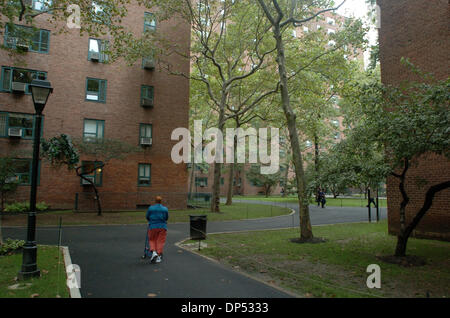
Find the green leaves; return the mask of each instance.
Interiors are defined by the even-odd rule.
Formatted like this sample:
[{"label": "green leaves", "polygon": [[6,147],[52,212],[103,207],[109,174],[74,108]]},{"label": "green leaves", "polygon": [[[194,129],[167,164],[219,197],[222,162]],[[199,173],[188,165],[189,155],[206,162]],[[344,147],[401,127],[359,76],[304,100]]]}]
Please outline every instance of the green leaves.
[{"label": "green leaves", "polygon": [[80,160],[78,150],[74,146],[70,137],[64,134],[53,138],[48,141],[43,140],[42,145],[43,156],[47,158],[53,165],[59,166],[63,165],[67,165],[68,169],[72,170],[76,167]]}]

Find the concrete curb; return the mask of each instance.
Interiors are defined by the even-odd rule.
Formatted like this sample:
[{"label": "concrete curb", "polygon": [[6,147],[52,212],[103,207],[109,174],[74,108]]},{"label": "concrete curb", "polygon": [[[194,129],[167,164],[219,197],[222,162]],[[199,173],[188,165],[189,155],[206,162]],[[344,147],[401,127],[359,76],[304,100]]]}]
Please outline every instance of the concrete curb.
[{"label": "concrete curb", "polygon": [[[65,266],[65,270],[66,274],[68,273],[67,268],[70,265],[72,265],[69,249],[67,246],[61,246],[62,251],[63,253]],[[70,296],[70,298],[82,298],[81,296],[80,289],[78,288],[69,288]]]}]

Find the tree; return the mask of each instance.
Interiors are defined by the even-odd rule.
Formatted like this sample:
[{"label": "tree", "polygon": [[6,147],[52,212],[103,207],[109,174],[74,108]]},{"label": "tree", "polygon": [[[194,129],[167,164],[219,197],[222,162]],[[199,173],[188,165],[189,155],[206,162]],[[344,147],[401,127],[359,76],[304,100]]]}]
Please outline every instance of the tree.
[{"label": "tree", "polygon": [[[313,236],[309,212],[309,200],[307,187],[299,138],[299,131],[297,127],[297,117],[291,104],[291,97],[288,84],[288,80],[292,73],[295,75],[309,67],[322,57],[333,51],[339,49],[339,44],[330,50],[318,52],[309,62],[303,64],[296,70],[289,72],[287,65],[286,50],[285,51],[286,43],[283,34],[287,29],[294,26],[297,27],[315,19],[325,12],[333,11],[337,10],[340,6],[329,8],[333,1],[303,1],[273,0],[271,1],[259,0],[258,1],[272,27],[273,36],[276,43],[276,60],[278,67],[278,72],[280,81],[281,101],[281,106],[285,115],[293,153],[293,161],[296,177],[299,203],[300,219],[300,237],[299,241],[306,242],[313,240]],[[329,9],[318,9],[325,7]]]},{"label": "tree", "polygon": [[[99,169],[104,170],[105,166],[113,160],[125,160],[130,154],[141,152],[141,148],[117,140],[109,139],[99,139],[94,141],[82,139],[73,139],[68,136],[63,134],[42,143],[43,155],[56,167],[64,165],[70,170],[74,170],[79,177],[92,185],[97,203],[97,212],[100,217],[102,214],[100,196],[94,180],[86,177]],[[80,154],[91,159],[94,164],[88,167],[79,164]]]},{"label": "tree", "polygon": [[283,177],[280,170],[278,173],[274,174],[265,175],[260,173],[260,164],[252,164],[249,170],[246,174],[249,181],[254,185],[263,188],[265,196],[268,197],[273,190],[273,188],[277,186]]},{"label": "tree", "polygon": [[428,180],[420,180],[426,195],[423,204],[419,210],[415,212],[411,222],[407,225],[406,218],[406,209],[410,200],[407,190],[409,182],[414,182],[407,178],[411,167],[418,164],[419,158],[423,158],[432,153],[450,157],[450,111],[449,107],[450,95],[450,80],[436,81],[428,74],[421,74],[419,70],[412,68],[424,81],[420,83],[415,82],[403,83],[399,87],[385,86],[379,83],[364,84],[360,87],[359,94],[355,99],[356,107],[361,110],[359,124],[353,128],[351,137],[357,143],[363,144],[362,148],[367,148],[367,144],[376,147],[385,154],[384,163],[385,176],[397,179],[402,199],[399,209],[400,230],[398,235],[395,256],[400,257],[406,256],[408,238],[432,206],[434,197],[440,192],[450,187],[450,180],[431,185]]},{"label": "tree", "polygon": [[[253,77],[263,68],[273,50],[267,48],[267,33],[268,27],[263,23],[261,11],[250,1],[238,1],[200,0],[195,7],[190,1],[186,0],[185,5],[189,9],[188,15],[192,24],[193,32],[192,56],[198,76],[191,76],[191,80],[203,82],[214,108],[218,115],[217,122],[217,129],[223,133],[227,120],[245,114],[257,105],[264,99],[278,90],[272,87],[266,87],[260,82],[250,86],[249,80]],[[216,159],[214,163],[214,178],[211,211],[220,213],[220,182],[222,166],[219,159],[223,150],[219,149],[216,152]],[[238,98],[231,98],[240,88],[245,88],[246,96],[242,95]],[[232,114],[227,114],[227,109],[240,109]]]}]

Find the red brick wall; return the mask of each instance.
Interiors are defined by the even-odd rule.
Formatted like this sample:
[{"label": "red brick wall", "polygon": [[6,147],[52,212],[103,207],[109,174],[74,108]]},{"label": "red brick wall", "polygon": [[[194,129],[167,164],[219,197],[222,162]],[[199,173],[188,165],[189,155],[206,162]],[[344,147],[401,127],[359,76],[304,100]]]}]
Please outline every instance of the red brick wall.
[{"label": "red brick wall", "polygon": [[[382,81],[386,84],[397,84],[404,80],[413,80],[417,78],[400,63],[401,57],[407,57],[414,64],[424,71],[432,73],[439,79],[447,78],[450,67],[449,63],[450,41],[449,33],[450,7],[448,0],[378,0],[381,10],[380,51]],[[445,158],[435,155],[429,155],[418,160],[418,165],[412,168],[408,174],[408,184],[407,191],[411,200],[407,209],[407,221],[408,223],[424,203],[425,190],[417,185],[416,178],[423,178],[429,181],[430,186],[450,179],[450,162]],[[436,196],[432,207],[417,228],[414,234],[417,237],[435,238],[450,240],[450,189],[441,192]],[[389,233],[396,234],[399,228],[399,209],[401,198],[398,188],[398,181],[394,178],[389,178],[387,184]]]},{"label": "red brick wall", "polygon": [[[175,165],[170,158],[172,147],[176,142],[170,140],[172,131],[179,127],[188,127],[189,95],[189,81],[184,78],[172,76],[157,67],[154,71],[142,70],[140,59],[130,68],[122,59],[112,64],[93,63],[87,60],[89,35],[80,36],[78,31],[67,29],[67,33],[59,35],[55,34],[55,28],[47,23],[45,15],[37,18],[37,25],[44,29],[52,30],[49,54],[27,53],[24,57],[26,68],[48,72],[48,79],[54,88],[44,112],[44,138],[49,138],[63,133],[77,137],[82,137],[84,118],[105,120],[105,137],[124,141],[135,145],[139,143],[139,123],[153,124],[153,146],[140,154],[132,156],[123,161],[111,161],[105,168],[103,174],[103,184],[99,189],[101,193],[118,193],[125,198],[127,193],[166,194],[172,207],[186,208],[186,198],[182,199],[179,193],[187,194],[187,170],[185,165]],[[38,201],[45,201],[55,208],[74,208],[75,193],[87,192],[80,184],[80,180],[73,172],[63,168],[56,170],[43,160],[40,177],[40,185],[38,189]],[[190,25],[175,19],[157,24],[159,32],[188,52],[190,43]],[[0,93],[0,111],[35,113],[30,95],[18,97],[10,93]],[[107,98],[106,103],[85,102],[85,86],[87,77],[107,79]],[[129,16],[122,22],[138,36],[143,32],[144,9],[133,3],[129,8]],[[16,144],[7,138],[0,138],[0,156],[25,148],[31,149],[31,141],[22,140]],[[139,163],[152,163],[152,185],[146,188],[137,186]],[[151,109],[146,109],[140,106],[141,85],[150,85],[155,87],[155,106]],[[128,208],[133,210],[137,205],[151,203],[144,200],[135,198],[131,195],[116,206],[112,198],[105,200],[104,205],[114,209]],[[173,55],[166,58],[179,71],[189,74],[189,61]],[[2,66],[17,66],[17,59],[10,57],[5,51],[0,51],[0,61]],[[21,186],[14,199],[28,200],[29,187]]]}]

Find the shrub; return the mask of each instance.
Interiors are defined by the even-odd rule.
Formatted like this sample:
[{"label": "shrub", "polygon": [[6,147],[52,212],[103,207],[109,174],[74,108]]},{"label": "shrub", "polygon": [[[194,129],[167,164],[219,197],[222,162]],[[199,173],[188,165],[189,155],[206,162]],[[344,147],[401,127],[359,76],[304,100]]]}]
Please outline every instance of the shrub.
[{"label": "shrub", "polygon": [[[5,210],[3,211],[13,213],[18,213],[25,212],[30,210],[30,207],[29,202],[17,202],[10,204],[6,205]],[[45,211],[49,209],[49,206],[44,202],[40,202],[36,204],[36,210],[39,211]]]},{"label": "shrub", "polygon": [[7,204],[4,211],[6,212],[15,213],[24,212],[29,210],[29,204],[17,202],[11,204]]},{"label": "shrub", "polygon": [[13,240],[9,238],[4,241],[3,245],[0,245],[0,255],[5,255],[9,253],[17,250],[22,248],[25,243],[25,241],[21,240]]}]

